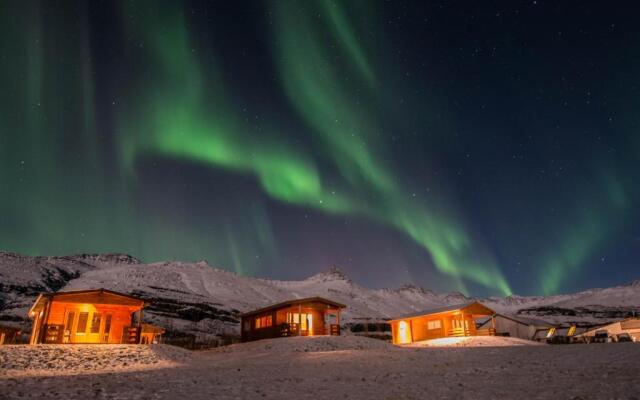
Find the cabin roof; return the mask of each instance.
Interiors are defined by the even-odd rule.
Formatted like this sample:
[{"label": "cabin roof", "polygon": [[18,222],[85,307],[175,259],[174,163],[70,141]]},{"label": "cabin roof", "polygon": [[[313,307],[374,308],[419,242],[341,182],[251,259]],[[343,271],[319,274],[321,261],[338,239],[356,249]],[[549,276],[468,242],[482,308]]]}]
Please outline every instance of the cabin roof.
[{"label": "cabin roof", "polygon": [[318,302],[333,306],[339,308],[346,308],[346,305],[324,298],[315,296],[317,297],[311,297],[299,299],[295,299],[289,300],[271,305],[247,312],[241,314],[240,317],[245,317],[258,314],[272,310],[279,309],[287,307],[304,303],[313,302]]},{"label": "cabin roof", "polygon": [[155,325],[144,323],[146,324],[142,324],[142,327],[141,332],[144,333],[150,333],[162,335],[166,332],[164,328]]},{"label": "cabin roof", "polygon": [[496,312],[477,301],[473,301],[464,303],[445,306],[423,310],[418,312],[414,312],[400,316],[396,318],[391,319],[391,321],[395,321],[403,319],[419,317],[427,315],[445,313],[459,310],[463,310],[469,308],[473,306],[478,306],[482,308],[486,314],[482,315],[492,315]]},{"label": "cabin roof", "polygon": [[29,315],[41,309],[49,301],[53,301],[62,296],[71,295],[94,294],[106,294],[112,296],[121,297],[139,302],[141,307],[144,307],[148,304],[143,300],[134,296],[114,291],[102,288],[97,289],[92,289],[80,290],[66,291],[43,293],[39,294],[35,302],[29,310]]}]

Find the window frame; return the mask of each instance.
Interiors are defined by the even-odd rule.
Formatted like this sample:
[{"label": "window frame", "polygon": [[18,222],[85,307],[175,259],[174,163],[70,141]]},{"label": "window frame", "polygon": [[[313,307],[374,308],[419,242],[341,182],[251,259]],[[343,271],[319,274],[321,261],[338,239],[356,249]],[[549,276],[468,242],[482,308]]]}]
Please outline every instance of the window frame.
[{"label": "window frame", "polygon": [[76,335],[85,335],[87,330],[89,319],[89,312],[79,312],[78,315],[78,321],[76,327]]}]

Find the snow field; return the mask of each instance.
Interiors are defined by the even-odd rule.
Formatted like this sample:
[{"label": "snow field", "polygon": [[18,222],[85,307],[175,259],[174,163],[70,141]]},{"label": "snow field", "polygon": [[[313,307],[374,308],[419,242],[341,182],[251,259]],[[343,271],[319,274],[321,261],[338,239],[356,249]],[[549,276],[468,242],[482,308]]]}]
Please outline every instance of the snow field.
[{"label": "snow field", "polygon": [[[639,399],[640,392],[640,344],[632,343],[578,345],[496,346],[486,347],[412,348],[393,346],[374,339],[344,336],[328,338],[285,338],[261,341],[212,350],[191,353],[165,346],[79,346],[8,346],[2,349],[3,363],[8,359],[28,360],[31,369],[24,367],[22,373],[10,375],[6,368],[0,370],[0,399],[80,399],[93,398],[116,399],[279,399],[291,397],[297,399],[464,399]],[[83,363],[94,368],[85,373],[73,363]],[[98,358],[116,358],[117,362],[85,359],[92,356]],[[64,374],[50,374],[57,368],[68,368]],[[41,368],[51,363],[50,370]]]}]

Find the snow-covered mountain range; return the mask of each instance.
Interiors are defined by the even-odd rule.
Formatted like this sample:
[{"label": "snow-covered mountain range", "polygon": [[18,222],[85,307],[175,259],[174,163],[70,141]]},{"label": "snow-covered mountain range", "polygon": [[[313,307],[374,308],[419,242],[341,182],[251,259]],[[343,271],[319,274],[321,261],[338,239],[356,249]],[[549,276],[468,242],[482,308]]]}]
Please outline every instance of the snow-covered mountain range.
[{"label": "snow-covered mountain range", "polygon": [[[0,251],[0,324],[19,325],[28,331],[30,323],[26,315],[36,296],[42,292],[96,288],[103,288],[136,295],[152,303],[145,315],[148,320],[171,330],[199,335],[235,335],[238,331],[238,313],[293,298],[322,296],[348,305],[343,315],[345,323],[380,322],[399,315],[435,307],[466,302],[472,299],[458,292],[441,294],[411,284],[394,289],[368,289],[353,282],[335,267],[301,281],[281,281],[246,277],[208,265],[205,261],[195,263],[169,262],[145,264],[131,256],[119,254],[83,255],[51,257],[33,257]],[[586,325],[602,323],[640,313],[640,280],[626,285],[603,289],[593,289],[573,294],[550,296],[519,296],[478,298],[485,304],[498,312],[515,315],[532,316],[553,323],[575,323]]]}]

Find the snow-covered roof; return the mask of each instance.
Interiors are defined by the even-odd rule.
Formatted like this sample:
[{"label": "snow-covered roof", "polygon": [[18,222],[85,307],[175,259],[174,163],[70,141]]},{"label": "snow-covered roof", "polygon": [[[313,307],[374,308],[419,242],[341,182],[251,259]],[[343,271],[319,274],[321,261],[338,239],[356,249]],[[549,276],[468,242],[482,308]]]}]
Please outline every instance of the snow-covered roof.
[{"label": "snow-covered roof", "polygon": [[472,301],[463,303],[428,309],[403,315],[392,319],[393,320],[403,319],[417,317],[431,314],[435,314],[453,311],[465,309],[475,305],[479,306],[487,311],[487,315],[493,315],[495,312],[481,303],[477,301]]}]

